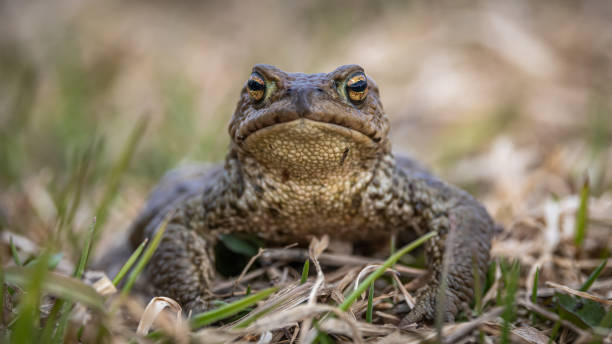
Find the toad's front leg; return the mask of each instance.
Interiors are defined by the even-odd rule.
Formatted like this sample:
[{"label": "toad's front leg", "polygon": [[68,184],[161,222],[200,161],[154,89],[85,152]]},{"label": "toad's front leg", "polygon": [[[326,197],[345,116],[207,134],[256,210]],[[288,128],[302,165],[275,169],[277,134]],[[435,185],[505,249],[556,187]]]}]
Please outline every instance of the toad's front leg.
[{"label": "toad's front leg", "polygon": [[[482,281],[488,265],[490,247],[495,225],[485,208],[467,193],[439,182],[429,180],[423,183],[417,182],[413,187],[413,201],[417,206],[421,225],[427,230],[435,230],[438,234],[425,245],[432,276],[431,282],[417,292],[417,305],[402,321],[402,325],[418,321],[434,319],[437,307],[443,311],[444,320],[453,321],[461,306],[470,302],[474,294],[474,265],[480,276]],[[435,306],[440,299],[445,304],[441,307]],[[441,294],[441,288],[445,293]]]},{"label": "toad's front leg", "polygon": [[209,292],[215,272],[213,255],[211,249],[214,245],[213,239],[207,239],[182,224],[170,222],[155,253],[147,267],[148,278],[155,293],[162,296],[167,296],[176,300],[187,310],[199,313],[207,308],[204,300]]}]

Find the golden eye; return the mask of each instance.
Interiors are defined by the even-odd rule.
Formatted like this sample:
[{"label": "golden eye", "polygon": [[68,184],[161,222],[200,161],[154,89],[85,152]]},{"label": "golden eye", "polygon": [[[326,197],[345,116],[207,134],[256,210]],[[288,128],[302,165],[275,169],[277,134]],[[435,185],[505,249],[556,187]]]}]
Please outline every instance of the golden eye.
[{"label": "golden eye", "polygon": [[257,102],[263,99],[265,93],[266,85],[264,79],[257,73],[252,73],[247,83],[247,90],[250,96],[253,100]]},{"label": "golden eye", "polygon": [[355,103],[359,103],[363,101],[366,97],[368,92],[367,77],[361,72],[357,72],[359,73],[354,74],[347,80],[346,85],[346,92],[351,102]]}]

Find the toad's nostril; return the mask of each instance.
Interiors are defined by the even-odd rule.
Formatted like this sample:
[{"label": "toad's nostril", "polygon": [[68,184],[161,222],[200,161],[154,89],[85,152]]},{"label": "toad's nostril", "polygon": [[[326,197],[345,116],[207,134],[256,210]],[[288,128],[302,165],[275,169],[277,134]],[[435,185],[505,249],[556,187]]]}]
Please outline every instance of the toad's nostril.
[{"label": "toad's nostril", "polygon": [[324,93],[324,90],[320,88],[316,88],[317,91],[321,93]]},{"label": "toad's nostril", "polygon": [[311,96],[315,88],[309,87],[300,87],[296,89],[296,96],[294,100],[295,108],[297,113],[299,117],[304,117],[311,112]]}]

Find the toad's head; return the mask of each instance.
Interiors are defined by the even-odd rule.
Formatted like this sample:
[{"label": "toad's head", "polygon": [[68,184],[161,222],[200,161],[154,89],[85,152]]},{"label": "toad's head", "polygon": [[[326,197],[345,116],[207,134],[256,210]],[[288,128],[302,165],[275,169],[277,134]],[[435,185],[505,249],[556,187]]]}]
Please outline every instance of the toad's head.
[{"label": "toad's head", "polygon": [[363,68],[356,65],[342,66],[327,74],[286,73],[270,65],[256,65],[246,83],[229,127],[229,131],[233,144],[241,155],[254,158],[269,171],[287,174],[294,178],[312,178],[315,174],[322,178],[327,174],[341,174],[357,169],[368,169],[381,155],[389,152],[389,123],[380,101],[378,88],[374,81],[365,75]]}]

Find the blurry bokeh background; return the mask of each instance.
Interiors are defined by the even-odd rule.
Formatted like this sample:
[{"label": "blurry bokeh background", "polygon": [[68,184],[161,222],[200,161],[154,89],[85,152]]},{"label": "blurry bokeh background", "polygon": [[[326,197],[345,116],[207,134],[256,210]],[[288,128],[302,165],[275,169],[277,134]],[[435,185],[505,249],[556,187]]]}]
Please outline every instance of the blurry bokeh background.
[{"label": "blurry bokeh background", "polygon": [[612,184],[612,1],[388,1],[299,1],[84,1],[80,0],[32,1],[0,0],[0,226],[40,244],[53,236],[69,254],[76,252],[95,213],[104,243],[116,242],[138,210],[151,187],[166,170],[191,160],[222,161],[228,145],[227,125],[240,91],[254,63],[269,63],[291,72],[328,72],[343,64],[360,64],[379,85],[386,111],[391,119],[394,150],[414,156],[444,178],[469,190],[483,200],[496,218],[507,226],[540,207],[543,201],[575,194],[588,174],[595,197],[610,197]]}]

